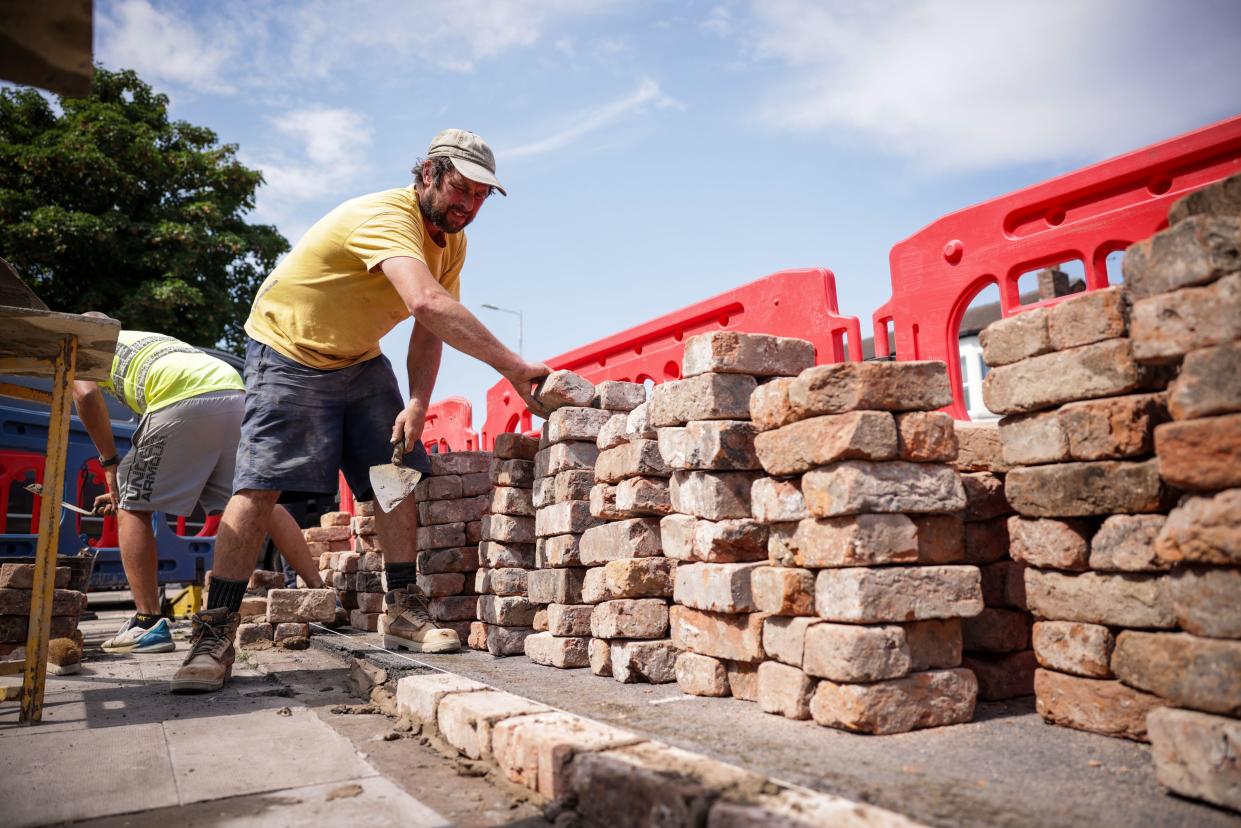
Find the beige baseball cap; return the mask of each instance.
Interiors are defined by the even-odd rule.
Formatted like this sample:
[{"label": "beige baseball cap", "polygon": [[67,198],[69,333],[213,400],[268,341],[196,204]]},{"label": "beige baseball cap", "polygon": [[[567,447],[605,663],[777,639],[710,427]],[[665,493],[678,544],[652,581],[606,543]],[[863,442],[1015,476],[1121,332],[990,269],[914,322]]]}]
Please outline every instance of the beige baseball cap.
[{"label": "beige baseball cap", "polygon": [[434,137],[427,152],[427,157],[448,157],[456,170],[468,179],[495,187],[503,196],[508,194],[495,176],[496,165],[493,152],[481,137],[469,131],[458,129],[445,129]]}]

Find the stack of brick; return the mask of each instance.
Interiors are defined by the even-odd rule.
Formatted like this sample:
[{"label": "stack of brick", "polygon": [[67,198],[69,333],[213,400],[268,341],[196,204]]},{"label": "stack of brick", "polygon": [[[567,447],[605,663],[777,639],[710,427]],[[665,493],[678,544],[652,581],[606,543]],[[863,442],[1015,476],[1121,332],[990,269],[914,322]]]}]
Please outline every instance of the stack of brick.
[{"label": "stack of brick", "polygon": [[1164,522],[1152,518],[1144,540],[1154,533],[1154,566],[1173,566],[1158,601],[1180,631],[1123,631],[1116,634],[1110,669],[1127,686],[1158,698],[1166,705],[1148,714],[1146,724],[1159,781],[1177,793],[1241,811],[1241,768],[1235,760],[1241,741],[1241,174],[1183,198],[1171,210],[1168,230],[1130,248],[1125,259],[1126,284],[1132,298],[1131,331],[1133,350],[1138,362],[1181,366],[1168,392],[1167,409],[1171,421],[1154,427],[1154,447],[1161,478],[1184,495]]},{"label": "stack of brick", "polygon": [[[331,512],[320,515],[321,527],[304,530],[313,554],[318,552],[318,567],[324,586],[335,590],[342,606],[348,613],[348,626],[361,631],[376,631],[378,617],[383,611],[383,559],[374,524],[374,501],[355,502],[355,516],[345,512]],[[325,530],[331,530],[334,537],[346,536],[347,540],[311,541],[311,537],[323,537]],[[299,587],[305,583],[299,579]],[[320,549],[327,544],[328,550]]]},{"label": "stack of brick", "polygon": [[[474,588],[479,562],[479,545],[483,535],[483,517],[490,505],[492,452],[452,452],[430,455],[431,475],[419,482],[414,492],[418,513],[418,525],[415,541],[417,553],[417,585],[428,599],[431,617],[439,626],[455,630],[462,641],[467,641],[480,604]],[[379,617],[379,632],[383,632],[383,616]]]},{"label": "stack of brick", "polygon": [[570,371],[554,371],[539,390],[539,400],[550,413],[541,435],[540,449],[535,456],[534,484],[536,569],[528,575],[528,600],[514,606],[513,611],[528,614],[537,632],[525,639],[525,653],[535,663],[564,669],[586,667],[589,662],[590,629],[582,621],[582,586],[585,573],[580,550],[581,533],[601,522],[590,514],[590,493],[594,483],[594,466],[599,453],[596,440],[600,426],[611,414],[597,405],[595,386]]},{"label": "stack of brick", "polygon": [[645,387],[632,383],[606,383],[599,385],[598,402],[604,408],[582,433],[594,432],[599,453],[590,498],[590,514],[604,523],[586,530],[580,542],[580,560],[587,568],[582,587],[582,607],[563,607],[563,622],[591,634],[589,655],[592,672],[626,682],[668,683],[675,679],[676,649],[668,638],[668,599],[672,597],[675,562],[663,556],[659,520],[672,512],[669,479],[671,471],[662,458],[650,420]]},{"label": "stack of brick", "polygon": [[288,649],[304,649],[309,646],[312,623],[327,624],[334,622],[336,610],[336,592],[332,589],[285,589],[283,573],[258,570],[251,577],[247,596],[243,600],[240,611],[241,621],[236,632],[235,643],[239,649],[264,649],[276,646]]},{"label": "stack of brick", "polygon": [[478,549],[479,566],[475,578],[479,619],[503,619],[505,624],[476,619],[471,625],[468,642],[471,648],[490,652],[494,657],[524,653],[524,640],[533,632],[531,621],[512,608],[512,599],[526,600],[528,571],[534,568],[534,506],[533,502],[534,460],[539,440],[516,433],[505,433],[496,437],[490,469],[491,490],[487,512],[483,517],[481,542]]},{"label": "stack of brick", "polygon": [[671,639],[681,651],[675,666],[679,689],[689,694],[758,700],[759,666],[765,656],[760,635],[766,614],[755,594],[767,556],[768,528],[751,514],[751,488],[763,473],[754,447],[755,429],[750,420],[750,397],[762,379],[794,376],[814,363],[813,345],[802,340],[720,331],[689,338],[683,354],[683,379],[656,387],[651,399],[651,421],[657,428],[661,455],[672,469],[671,496],[675,513],[660,520],[665,555],[677,561],[671,617]]},{"label": "stack of brick", "polygon": [[750,401],[757,455],[769,477],[756,481],[752,494],[755,518],[769,526],[769,567],[754,570],[751,589],[756,607],[768,616],[745,631],[751,641],[761,628],[762,640],[749,645],[769,658],[759,669],[758,698],[764,710],[856,732],[892,733],[969,721],[976,703],[977,683],[972,671],[962,668],[962,622],[983,610],[980,572],[966,561],[960,513],[966,505],[964,485],[952,464],[959,449],[952,420],[937,409],[952,401],[946,368],[941,362],[869,362],[816,366],[791,379],[776,379],[757,388]]},{"label": "stack of brick", "polygon": [[1009,519],[1011,555],[1025,564],[1026,598],[1034,617],[1033,646],[1039,666],[1035,675],[1036,707],[1047,722],[1104,734],[1146,740],[1146,713],[1161,702],[1158,697],[1122,683],[1113,670],[1113,650],[1121,630],[1164,630],[1177,626],[1168,598],[1170,567],[1154,555],[1154,542],[1171,499],[1154,456],[1154,428],[1168,418],[1166,394],[1161,393],[1170,371],[1138,362],[1138,342],[1130,338],[1130,298],[1120,286],[1077,295],[1049,308],[1035,309],[992,324],[980,336],[990,372],[984,383],[984,399],[991,410],[1005,415],[999,425],[1005,463],[1012,465],[1005,478],[1005,494],[1017,514]]},{"label": "stack of brick", "polygon": [[[52,673],[76,672],[81,661],[83,638],[78,629],[79,618],[86,609],[87,601],[84,593],[69,588],[71,575],[70,567],[57,567],[54,576],[48,669]],[[0,565],[0,658],[24,659],[34,576],[34,564],[5,563]]]},{"label": "stack of brick", "polygon": [[974,672],[979,684],[978,698],[987,702],[1032,695],[1036,662],[1031,645],[1032,619],[1024,597],[1024,565],[1011,557],[1007,523],[1013,511],[1004,494],[1004,478],[1008,467],[1003,460],[997,422],[954,422],[959,454],[953,464],[961,475],[967,497],[961,529],[944,520],[944,529],[963,532],[965,562],[979,566],[985,608],[979,615],[963,620],[964,666]]}]

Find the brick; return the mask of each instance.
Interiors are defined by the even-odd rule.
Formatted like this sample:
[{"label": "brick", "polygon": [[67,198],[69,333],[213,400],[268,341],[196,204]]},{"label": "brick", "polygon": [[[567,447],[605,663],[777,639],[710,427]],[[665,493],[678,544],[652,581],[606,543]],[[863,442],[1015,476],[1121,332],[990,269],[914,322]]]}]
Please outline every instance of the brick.
[{"label": "brick", "polygon": [[756,610],[750,587],[750,576],[753,571],[764,564],[750,563],[716,564],[704,563],[694,563],[677,566],[673,596],[676,603],[697,609],[718,612],[751,612]]},{"label": "brick", "polygon": [[264,622],[239,623],[234,640],[235,646],[244,649],[265,649],[271,647],[274,633],[274,628],[272,624]]},{"label": "brick", "polygon": [[374,516],[376,509],[375,501],[355,501],[355,514],[359,516]]},{"label": "brick", "polygon": [[989,471],[995,473],[1002,473],[1008,470],[1009,464],[1004,460],[998,425],[994,422],[953,421],[958,443],[958,454],[953,464],[959,472],[970,472]]},{"label": "brick", "polygon": [[735,420],[692,421],[683,427],[659,428],[657,440],[660,453],[665,463],[670,469],[691,470],[749,470],[759,468],[760,464],[755,449],[755,428],[750,422]]},{"label": "brick", "polygon": [[1011,513],[1011,509],[1004,495],[1004,483],[1002,478],[987,472],[962,474],[961,478],[966,497],[966,505],[962,517],[967,521],[983,521]]},{"label": "brick", "polygon": [[594,469],[575,469],[558,473],[553,477],[552,490],[553,502],[558,503],[579,500],[589,500],[589,494],[595,483]]},{"label": "brick", "polygon": [[750,587],[754,606],[757,610],[775,615],[798,616],[810,616],[814,614],[814,573],[806,569],[764,566],[752,570],[750,578]]},{"label": "brick", "polygon": [[301,622],[310,622],[329,623],[335,619],[336,595],[332,589],[303,590],[273,589],[268,594],[267,618],[270,623]]},{"label": "brick", "polygon": [[471,473],[461,475],[462,485],[462,497],[472,497],[489,493],[492,486],[489,472],[483,472]]},{"label": "brick", "polygon": [[758,701],[760,708],[766,712],[784,716],[791,719],[801,720],[810,719],[810,700],[816,683],[799,668],[768,660],[758,666]]},{"label": "brick", "polygon": [[1161,394],[1146,394],[1067,404],[1058,411],[1057,415],[1068,438],[1070,456],[1077,460],[1117,459],[1142,456],[1152,453],[1154,428],[1168,419],[1165,396]]},{"label": "brick", "polygon": [[918,411],[901,414],[896,419],[898,438],[898,455],[900,459],[915,462],[952,462],[957,458],[958,446],[953,418],[944,412],[934,411]]},{"label": "brick", "polygon": [[669,640],[619,640],[610,642],[610,653],[609,660],[612,677],[623,683],[642,682],[656,684],[670,683],[676,680],[675,668],[678,652]]},{"label": "brick", "polygon": [[537,539],[535,547],[535,563],[538,568],[557,568],[577,566],[582,565],[580,554],[580,535],[567,534]]},{"label": "brick", "polygon": [[349,526],[353,516],[349,512],[334,511],[323,513],[320,517],[319,525],[322,527],[343,526]]},{"label": "brick", "polygon": [[831,518],[808,518],[795,524],[778,524],[771,527],[768,548],[770,560],[779,566],[816,568],[862,566],[914,562],[918,560],[917,530],[911,518],[898,514],[863,514]]},{"label": "brick", "polygon": [[663,518],[659,522],[662,553],[668,558],[684,561],[689,561],[697,559],[694,547],[694,535],[697,519],[690,515],[683,515],[674,513]]},{"label": "brick", "polygon": [[977,683],[972,671],[956,669],[915,673],[903,678],[868,684],[840,684],[830,681],[819,682],[811,701],[811,716],[817,724],[858,732],[877,734],[901,733],[916,729],[963,723],[972,719],[977,693]]},{"label": "brick", "polygon": [[455,596],[433,599],[428,602],[432,618],[438,621],[452,622],[472,620],[476,618],[479,596],[467,595],[465,596]]},{"label": "brick", "polygon": [[350,610],[349,621],[349,626],[358,631],[373,632],[377,631],[378,627],[378,621],[381,615],[377,613],[368,613],[358,609]]},{"label": "brick", "polygon": [[733,661],[754,662],[763,660],[762,639],[763,620],[767,617],[765,613],[733,614],[708,612],[673,604],[669,609],[672,642],[677,646],[702,654]]},{"label": "brick", "polygon": [[467,542],[464,522],[416,527],[415,545],[417,550],[465,546]]},{"label": "brick", "polygon": [[542,607],[536,610],[532,626],[534,631],[549,631],[548,612],[547,607]]},{"label": "brick", "polygon": [[1025,573],[1028,604],[1035,615],[1050,620],[1064,620],[1133,628],[1167,629],[1176,625],[1167,576],[1136,574],[1108,574],[1088,572],[1073,574],[1029,568]]},{"label": "brick", "polygon": [[565,712],[513,717],[499,722],[493,727],[492,742],[495,761],[508,780],[521,785],[548,799],[562,798],[569,793],[569,767],[575,755],[637,743],[641,739],[634,734]]},{"label": "brick", "polygon": [[611,677],[611,655],[610,642],[602,639],[591,638],[588,647],[589,666],[593,675],[607,677]]},{"label": "brick", "polygon": [[628,418],[626,413],[612,412],[612,416],[602,427],[596,440],[596,445],[600,452],[623,445],[628,439],[625,435],[626,424]]},{"label": "brick", "polygon": [[1156,695],[1175,706],[1236,717],[1241,713],[1241,642],[1198,637],[1185,633],[1151,633],[1126,630],[1117,635],[1111,666],[1117,677],[1127,685]]},{"label": "brick", "polygon": [[1116,515],[1105,519],[1091,541],[1089,564],[1092,570],[1110,571],[1150,572],[1170,569],[1170,564],[1159,560],[1155,555],[1154,542],[1167,519],[1162,515]]},{"label": "brick", "polygon": [[880,411],[853,411],[847,413],[814,417],[758,434],[755,438],[755,450],[764,470],[775,477],[799,474],[815,467],[842,460],[888,460],[896,457],[898,445],[896,422],[891,413]]},{"label": "brick", "polygon": [[498,657],[517,655],[525,655],[525,640],[536,632],[532,627],[517,627],[483,624],[485,631],[485,649],[492,655]]},{"label": "brick", "polygon": [[586,572],[585,568],[559,568],[530,571],[527,577],[528,598],[533,604],[582,604],[582,585]]},{"label": "brick", "polygon": [[1169,387],[1168,407],[1172,417],[1179,420],[1196,418],[1241,411],[1241,340],[1190,352],[1186,355],[1177,378]]},{"label": "brick", "polygon": [[746,518],[750,516],[750,492],[752,484],[758,475],[752,472],[724,472],[678,471],[672,474],[671,497],[673,508],[678,512],[716,521],[733,518]]},{"label": "brick", "polygon": [[511,544],[494,541],[482,541],[478,547],[478,564],[490,568],[514,567],[533,568],[535,564],[534,546],[530,544]]},{"label": "brick", "polygon": [[[689,519],[690,551],[686,558],[713,563],[733,563],[763,561],[767,560],[768,527],[762,526],[749,519],[728,519],[719,521],[699,520],[691,516],[675,515],[675,519]],[[669,557],[677,556],[665,550]],[[663,524],[661,520],[661,535],[663,531]]]},{"label": "brick", "polygon": [[911,665],[911,671],[921,671],[957,667],[962,663],[963,643],[963,620],[954,618],[952,619],[935,619],[903,624]]},{"label": "brick", "polygon": [[536,513],[533,536],[529,539],[533,541],[535,536],[542,537],[571,533],[581,533],[592,527],[599,526],[601,521],[590,514],[590,504],[585,501],[567,501],[539,509]]},{"label": "brick", "polygon": [[789,402],[808,416],[842,413],[857,410],[907,411],[937,409],[951,404],[952,396],[945,363],[937,361],[907,361],[903,362],[848,362],[816,366],[801,373],[789,388]]},{"label": "brick", "polygon": [[1241,765],[1235,759],[1241,751],[1241,721],[1192,711],[1162,708],[1151,711],[1147,719],[1157,782],[1178,794],[1202,800],[1241,812]]},{"label": "brick", "polygon": [[1120,339],[1102,342],[1040,356],[990,370],[983,384],[983,399],[988,409],[1000,415],[1035,411],[1072,401],[1114,396],[1137,390],[1151,379],[1137,363],[1129,340]]},{"label": "brick", "polygon": [[[0,563],[0,588],[11,589],[33,589],[34,574],[35,564],[30,564]],[[54,589],[68,589],[71,573],[70,568],[57,566],[54,571]]]},{"label": "brick", "polygon": [[[0,616],[0,643],[8,644],[13,643],[24,645],[27,639],[28,625],[28,615],[14,615]],[[52,616],[50,638],[60,638],[73,637],[77,630],[78,618],[75,614],[64,616]]]},{"label": "brick", "polygon": [[616,487],[603,483],[598,483],[591,490],[589,500],[589,509],[592,516],[601,520],[617,520],[625,517],[616,507]]},{"label": "brick", "polygon": [[562,637],[582,637],[590,635],[590,617],[594,607],[586,604],[576,605],[553,603],[547,606],[547,629],[552,635]]},{"label": "brick", "polygon": [[998,701],[1029,696],[1034,693],[1034,674],[1038,666],[1031,650],[1024,650],[1010,653],[970,653],[962,659],[962,666],[974,673],[978,683],[978,700],[983,701]]},{"label": "brick", "polygon": [[[358,553],[352,552],[332,553],[336,555],[337,570],[346,573],[358,572],[360,568],[361,557]],[[283,575],[279,586],[283,587]]]},{"label": "brick", "polygon": [[1095,530],[1095,522],[1085,519],[1028,518],[1013,515],[1007,521],[1010,543],[1009,551],[1013,559],[1038,567],[1080,571],[1088,568],[1091,539]]},{"label": "brick", "polygon": [[473,578],[472,582],[473,586],[473,592],[477,594],[495,594],[491,586],[491,576],[492,570],[484,568],[472,573]]},{"label": "brick", "polygon": [[1021,611],[999,608],[985,607],[978,615],[962,620],[963,643],[965,650],[1001,653],[1027,649],[1029,645],[1029,615]]},{"label": "brick", "polygon": [[626,478],[636,476],[667,477],[671,472],[659,451],[658,443],[654,440],[634,439],[620,446],[599,453],[595,468],[595,477],[597,481],[608,483],[618,483]]},{"label": "brick", "polygon": [[673,596],[673,575],[677,562],[661,557],[647,557],[615,560],[588,570],[582,583],[582,603],[592,604],[623,598],[664,598]]},{"label": "brick", "polygon": [[1192,192],[1174,202],[1168,216],[1169,225],[1174,225],[1192,216],[1200,215],[1215,216],[1241,216],[1241,174],[1235,174],[1230,177],[1215,182]]},{"label": "brick", "polygon": [[592,406],[598,408],[614,412],[629,412],[646,401],[646,387],[640,383],[608,380],[601,382],[595,386],[595,395],[592,401]]},{"label": "brick", "polygon": [[600,451],[594,442],[571,441],[554,444],[538,453],[535,460],[535,477],[545,477],[573,470],[593,470]]},{"label": "brick", "polygon": [[367,572],[359,571],[356,575],[356,589],[360,592],[384,592],[385,590],[383,583],[383,572]]},{"label": "brick", "polygon": [[980,522],[968,522],[964,524],[964,562],[974,564],[990,563],[1003,559],[1008,555],[1010,544],[1006,519],[1002,517]]},{"label": "brick", "polygon": [[531,626],[535,609],[533,603],[525,597],[511,596],[482,595],[477,597],[477,611],[478,619],[487,623],[502,626]]},{"label": "brick", "polygon": [[478,520],[482,517],[489,504],[489,498],[485,496],[480,497],[418,503],[418,516],[420,525],[463,523]]},{"label": "brick", "polygon": [[538,449],[538,439],[514,432],[506,432],[496,436],[493,448],[494,457],[501,460],[517,460],[532,461]]},{"label": "brick", "polygon": [[553,411],[546,421],[545,432],[550,443],[556,443],[573,440],[595,442],[603,425],[612,418],[612,412],[589,407],[566,406]]},{"label": "brick", "polygon": [[1036,465],[1070,460],[1068,435],[1057,411],[1026,414],[1016,414],[1003,417],[998,424],[1004,461],[1011,466],[1018,465]]},{"label": "brick", "polygon": [[1168,423],[1156,427],[1155,440],[1160,475],[1169,483],[1183,489],[1211,491],[1241,486],[1241,413]]},{"label": "brick", "polygon": [[911,660],[904,629],[898,625],[868,626],[845,624],[822,623],[806,628],[803,654],[801,667],[807,674],[840,682],[869,682],[903,677],[910,672]]},{"label": "brick", "polygon": [[917,515],[910,518],[915,527],[917,552],[916,561],[921,564],[950,564],[966,562],[965,533],[965,524],[958,515]]},{"label": "brick", "polygon": [[437,712],[440,701],[450,694],[472,692],[489,689],[485,684],[450,673],[434,673],[421,675],[411,675],[399,679],[396,684],[396,702],[398,713],[407,715],[424,724],[431,724],[437,721]]},{"label": "brick", "polygon": [[1025,575],[1026,565],[1018,562],[1008,562],[1003,604],[1020,609],[1029,610],[1025,586]]},{"label": "brick", "polygon": [[879,623],[973,616],[983,609],[980,575],[975,566],[927,566],[923,567],[858,568],[828,569],[820,571],[816,579],[815,609],[819,616],[828,620],[849,623]]},{"label": "brick", "polygon": [[590,639],[586,637],[558,637],[549,632],[539,632],[526,637],[524,642],[525,654],[533,663],[564,669],[573,669],[589,666],[588,648]]},{"label": "brick", "polygon": [[488,472],[491,460],[493,456],[491,452],[477,451],[455,451],[429,455],[432,476],[441,475],[463,475]]},{"label": "brick", "polygon": [[757,702],[758,698],[758,683],[757,664],[742,662],[726,661],[724,664],[731,695],[738,700]]},{"label": "brick", "polygon": [[1196,635],[1218,638],[1241,639],[1241,603],[1236,599],[1241,593],[1241,570],[1232,568],[1179,567],[1172,574],[1167,584],[1178,626]]},{"label": "brick", "polygon": [[1053,351],[1048,328],[1048,309],[1036,308],[1031,310],[998,320],[989,325],[980,332],[979,338],[985,364],[993,368],[1007,365]]},{"label": "brick", "polygon": [[751,394],[749,402],[749,417],[758,430],[767,430],[779,427],[795,421],[805,415],[793,405],[788,397],[795,378],[777,378],[757,386]]},{"label": "brick", "polygon": [[651,403],[648,401],[636,407],[627,415],[624,433],[626,440],[645,439],[656,439],[658,433],[650,420],[650,409]]},{"label": "brick", "polygon": [[658,516],[666,515],[672,512],[670,489],[668,481],[664,479],[645,477],[632,477],[617,483],[615,495],[615,507],[622,517]]},{"label": "brick", "polygon": [[1110,666],[1112,653],[1115,646],[1115,638],[1106,626],[1068,621],[1038,621],[1032,627],[1032,645],[1039,664],[1051,670],[1083,677],[1105,679],[1113,677]]},{"label": "brick", "polygon": [[761,642],[766,657],[797,667],[802,666],[806,633],[813,626],[824,622],[816,617],[791,617],[769,616],[764,621]]},{"label": "brick", "polygon": [[[512,544],[527,544],[535,542],[536,526],[542,515],[549,510],[539,510],[535,518],[508,515],[504,514],[489,514],[483,516],[481,530],[483,540]],[[560,507],[553,506],[548,509],[556,509]]]},{"label": "brick", "polygon": [[1241,217],[1227,216],[1193,215],[1127,248],[1123,266],[1126,288],[1138,299],[1211,282],[1226,274],[1241,270]]},{"label": "brick", "polygon": [[691,652],[681,652],[677,657],[675,665],[675,674],[678,687],[683,693],[696,696],[721,697],[730,695],[726,671],[722,662],[715,658]]},{"label": "brick", "polygon": [[1141,462],[1105,461],[1064,463],[1048,466],[1015,468],[1005,477],[1005,494],[1016,512],[1031,517],[1073,517],[1122,513],[1143,513],[1159,511],[1165,504],[1166,492],[1160,477],[1159,461],[1153,459]]},{"label": "brick", "polygon": [[531,488],[533,484],[535,473],[534,461],[519,459],[502,459],[497,457],[493,460],[489,470],[489,478],[491,483],[499,487]]},{"label": "brick", "polygon": [[672,381],[655,386],[651,393],[648,414],[650,424],[655,427],[678,426],[694,420],[743,420],[749,418],[749,399],[757,384],[753,376],[740,374],[705,373],[685,379]]},{"label": "brick", "polygon": [[365,592],[356,594],[357,608],[364,612],[373,613],[380,613],[384,611],[384,593],[380,592]]},{"label": "brick", "polygon": [[521,488],[506,486],[497,486],[492,492],[488,508],[491,513],[518,516],[534,517],[535,512],[532,497],[532,492],[530,488]]},{"label": "brick", "polygon": [[1133,354],[1139,361],[1153,363],[1173,363],[1192,351],[1241,339],[1241,273],[1235,273],[1207,286],[1186,288],[1170,293],[1139,299],[1134,303],[1132,317]]},{"label": "brick", "polygon": [[949,466],[929,463],[845,461],[806,472],[802,479],[802,492],[811,515],[822,517],[876,512],[927,513],[946,513],[958,511],[965,506],[964,490],[958,474]]},{"label": "brick", "polygon": [[525,595],[527,591],[527,570],[519,568],[499,568],[491,571],[489,579],[490,590],[494,594],[504,596]]},{"label": "brick", "polygon": [[239,610],[239,614],[242,619],[256,619],[262,623],[266,623],[267,601],[266,597],[254,596],[246,595],[242,600],[241,606]]},{"label": "brick", "polygon": [[331,542],[348,541],[350,538],[350,530],[348,526],[331,526],[329,527],[314,527],[304,530],[303,533],[307,540],[313,542]]},{"label": "brick", "polygon": [[[536,478],[532,490],[532,499],[536,509],[552,504],[556,500],[554,490],[556,477]],[[593,472],[582,472],[588,476],[593,486]],[[583,499],[578,497],[565,499]]]},{"label": "brick", "polygon": [[587,407],[591,405],[595,392],[594,386],[577,374],[566,370],[555,370],[536,389],[536,398],[547,410],[552,411],[567,406]]},{"label": "brick", "polygon": [[787,522],[794,522],[810,516],[800,489],[800,480],[779,480],[768,477],[760,477],[753,482],[751,488],[751,508],[755,521],[765,524]]},{"label": "brick", "polygon": [[582,534],[579,547],[579,558],[584,565],[596,565],[623,558],[650,557],[660,555],[662,548],[659,521],[654,518],[634,518],[593,526]]},{"label": "brick", "polygon": [[1048,310],[1047,327],[1052,349],[1063,350],[1105,340],[1127,336],[1130,307],[1127,291],[1124,287],[1117,285],[1104,289],[1084,292],[1061,302]]},{"label": "brick", "polygon": [[805,340],[760,334],[741,333],[734,331],[720,330],[694,336],[686,340],[682,364],[683,376],[690,377],[710,372],[741,374],[764,377],[769,376],[795,376],[814,364],[814,346]]},{"label": "brick", "polygon": [[1045,721],[1058,725],[1105,735],[1141,741],[1147,741],[1146,717],[1149,712],[1165,704],[1158,697],[1132,689],[1117,681],[1078,677],[1039,668],[1035,673],[1036,710]]},{"label": "brick", "polygon": [[437,723],[440,733],[446,742],[468,757],[474,759],[490,759],[492,754],[492,732],[495,725],[503,720],[532,713],[548,713],[550,709],[540,704],[510,694],[492,690],[479,690],[470,692],[448,694],[440,700],[437,709]]},{"label": "brick", "polygon": [[1185,498],[1170,514],[1155,543],[1156,554],[1161,560],[1173,563],[1180,562],[1231,565],[1241,564],[1241,489],[1230,489],[1211,496],[1193,496]]},{"label": "brick", "polygon": [[310,628],[308,623],[282,623],[273,626],[273,642],[288,649],[303,649],[309,645]]},{"label": "brick", "polygon": [[597,638],[611,639],[622,638],[655,639],[664,637],[668,633],[669,619],[669,608],[663,599],[623,599],[608,601],[596,605],[591,620],[592,635]]}]

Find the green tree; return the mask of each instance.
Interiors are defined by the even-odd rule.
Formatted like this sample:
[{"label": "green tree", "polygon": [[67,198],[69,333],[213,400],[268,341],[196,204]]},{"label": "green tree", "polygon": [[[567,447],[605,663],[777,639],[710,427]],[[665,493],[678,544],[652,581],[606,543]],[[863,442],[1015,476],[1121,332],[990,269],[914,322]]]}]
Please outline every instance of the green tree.
[{"label": "green tree", "polygon": [[0,252],[52,309],[73,312],[97,310],[116,317],[128,328],[162,332],[198,345],[223,346],[240,354],[244,341],[243,325],[254,292],[289,244],[273,226],[248,224],[244,219],[263,180],[260,171],[248,169],[236,159],[236,145],[220,144],[213,130],[168,118],[168,97],[155,92],[132,71],[113,72],[96,68],[90,97],[59,99],[59,113],[40,93],[24,88],[0,90]]}]

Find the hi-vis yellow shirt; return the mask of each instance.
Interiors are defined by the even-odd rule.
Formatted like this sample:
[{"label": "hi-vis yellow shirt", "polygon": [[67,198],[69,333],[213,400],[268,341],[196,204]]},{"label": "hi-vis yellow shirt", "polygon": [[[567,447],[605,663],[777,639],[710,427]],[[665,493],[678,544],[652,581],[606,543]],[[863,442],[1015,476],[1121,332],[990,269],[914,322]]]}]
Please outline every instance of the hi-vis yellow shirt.
[{"label": "hi-vis yellow shirt", "polygon": [[195,396],[215,391],[244,390],[242,378],[230,365],[172,337],[149,332],[122,330],[119,334],[116,349],[108,379],[98,384],[103,389],[110,392],[135,413],[142,415]]},{"label": "hi-vis yellow shirt", "polygon": [[319,369],[337,369],[372,359],[380,354],[379,339],[410,314],[393,285],[376,266],[391,257],[408,256],[423,262],[440,284],[459,300],[461,271],[466,251],[465,233],[446,234],[443,248],[426,233],[413,186],[366,195],[343,203],[313,225],[264,282],[257,294],[244,329],[250,336],[303,365]]}]

